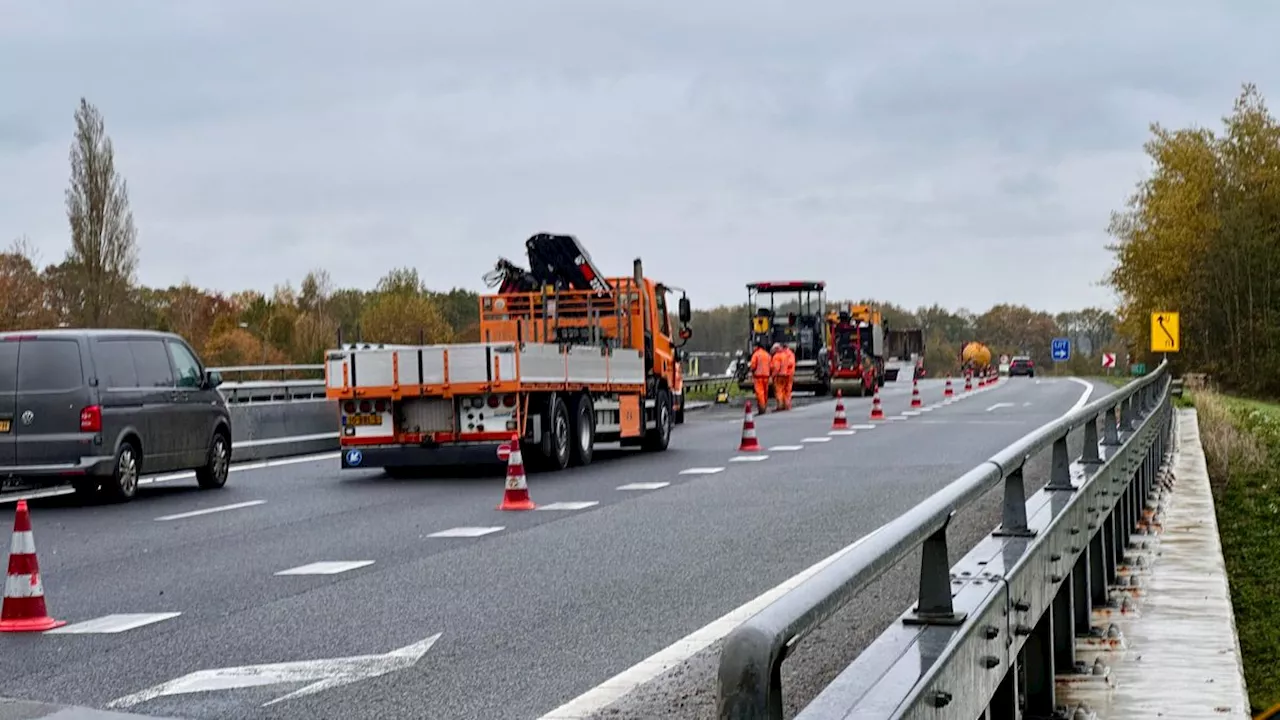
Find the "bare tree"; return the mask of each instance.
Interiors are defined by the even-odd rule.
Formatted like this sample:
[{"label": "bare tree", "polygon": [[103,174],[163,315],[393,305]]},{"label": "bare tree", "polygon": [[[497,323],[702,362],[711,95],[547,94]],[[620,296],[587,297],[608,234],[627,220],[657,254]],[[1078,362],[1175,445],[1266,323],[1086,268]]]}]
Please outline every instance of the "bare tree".
[{"label": "bare tree", "polygon": [[129,205],[126,181],[115,172],[112,142],[105,132],[104,122],[98,109],[83,98],[75,115],[76,131],[70,154],[71,170],[70,184],[66,192],[66,209],[72,237],[72,245],[65,264],[82,287],[83,306],[75,309],[81,326],[102,327],[112,322],[124,308],[135,274],[138,257],[135,226]]}]

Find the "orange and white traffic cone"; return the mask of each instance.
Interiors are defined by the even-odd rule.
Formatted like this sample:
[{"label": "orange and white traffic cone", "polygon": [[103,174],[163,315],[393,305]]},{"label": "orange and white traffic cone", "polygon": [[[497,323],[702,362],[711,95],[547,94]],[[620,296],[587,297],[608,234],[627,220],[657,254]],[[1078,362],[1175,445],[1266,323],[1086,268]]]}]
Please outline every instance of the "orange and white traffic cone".
[{"label": "orange and white traffic cone", "polygon": [[2,608],[0,612],[0,632],[42,632],[66,625],[66,621],[55,620],[48,615],[34,542],[27,500],[19,500],[17,505]]},{"label": "orange and white traffic cone", "polygon": [[755,452],[762,449],[758,441],[752,410],[752,403],[748,400],[745,404],[744,418],[743,422],[741,440],[738,452]]},{"label": "orange and white traffic cone", "polygon": [[505,488],[503,499],[497,509],[504,511],[518,511],[533,510],[537,507],[532,501],[529,494],[518,434],[513,434],[510,444]]},{"label": "orange and white traffic cone", "polygon": [[837,390],[836,397],[835,413],[831,429],[834,430],[842,430],[849,429],[842,397],[842,391]]},{"label": "orange and white traffic cone", "polygon": [[969,392],[973,390],[972,377],[970,373],[966,372],[965,377],[965,382],[963,390],[966,392]]},{"label": "orange and white traffic cone", "polygon": [[946,378],[944,389],[944,397],[949,398],[954,396],[954,392],[952,386],[951,377],[949,373]]},{"label": "orange and white traffic cone", "polygon": [[918,408],[923,406],[918,387],[918,380],[913,380],[912,398],[910,404],[911,408]]},{"label": "orange and white traffic cone", "polygon": [[879,395],[878,385],[874,391],[870,415],[870,420],[883,420],[884,416]]}]

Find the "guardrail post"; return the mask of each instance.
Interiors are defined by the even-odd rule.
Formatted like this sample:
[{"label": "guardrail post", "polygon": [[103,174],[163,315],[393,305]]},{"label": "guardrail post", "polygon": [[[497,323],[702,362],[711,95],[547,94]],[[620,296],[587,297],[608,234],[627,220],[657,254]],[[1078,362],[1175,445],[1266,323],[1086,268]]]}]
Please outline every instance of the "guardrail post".
[{"label": "guardrail post", "polygon": [[1098,607],[1106,607],[1108,600],[1108,588],[1106,572],[1105,550],[1108,544],[1108,532],[1111,524],[1104,519],[1100,524],[1098,531],[1090,541],[1087,553],[1089,560],[1089,585],[1091,604]]},{"label": "guardrail post", "polygon": [[922,545],[921,569],[919,583],[919,595],[914,617],[904,617],[904,623],[912,625],[960,625],[967,617],[967,613],[955,611],[951,587],[950,563],[947,542],[946,531],[955,512],[951,511],[942,524]]},{"label": "guardrail post", "polygon": [[1076,490],[1072,482],[1068,452],[1067,437],[1066,434],[1054,441],[1051,452],[1051,471],[1050,480],[1044,489],[1051,490],[1067,490],[1072,491]]},{"label": "guardrail post", "polygon": [[1074,598],[1073,573],[1069,573],[1065,577],[1052,601],[1050,611],[1053,616],[1053,645],[1054,665],[1064,670],[1074,668],[1075,662],[1075,631],[1074,624],[1075,616],[1073,604]]},{"label": "guardrail post", "polygon": [[1116,414],[1118,406],[1112,406],[1103,412],[1104,444],[1108,446],[1116,446],[1121,445],[1118,434],[1118,426]]},{"label": "guardrail post", "polygon": [[1026,708],[1025,717],[1053,717],[1056,711],[1055,692],[1055,674],[1053,644],[1053,612],[1045,612],[1023,646],[1024,665],[1026,676]]},{"label": "guardrail post", "polygon": [[1085,637],[1089,636],[1092,623],[1092,609],[1093,605],[1090,588],[1090,553],[1086,547],[1086,551],[1081,553],[1072,568],[1071,579],[1073,594],[1074,623],[1075,637]]},{"label": "guardrail post", "polygon": [[1137,420],[1134,405],[1134,400],[1132,394],[1122,402],[1121,424],[1120,431],[1130,431],[1134,429]]},{"label": "guardrail post", "polygon": [[[1007,474],[1004,480],[1002,518],[1002,524],[992,535],[999,536],[1030,537],[1036,536],[1036,532],[1028,527],[1026,509],[1026,501],[1024,479],[1024,464],[1020,464],[1017,468]],[[1027,458],[1023,457],[1022,463],[1026,462]]]},{"label": "guardrail post", "polygon": [[1099,420],[1099,416],[1095,416],[1085,423],[1084,428],[1083,450],[1081,458],[1081,463],[1086,464],[1100,464],[1102,461],[1099,451],[1099,442],[1097,426]]}]

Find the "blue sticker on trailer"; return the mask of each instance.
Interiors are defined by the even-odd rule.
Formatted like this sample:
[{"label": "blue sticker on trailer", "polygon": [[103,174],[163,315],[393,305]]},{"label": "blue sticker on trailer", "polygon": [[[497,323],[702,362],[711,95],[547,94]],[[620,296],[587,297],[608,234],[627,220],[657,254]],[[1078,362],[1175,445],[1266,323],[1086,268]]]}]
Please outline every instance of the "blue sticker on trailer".
[{"label": "blue sticker on trailer", "polygon": [[361,451],[355,449],[347,450],[346,457],[346,461],[349,466],[359,466],[362,461],[362,455]]}]

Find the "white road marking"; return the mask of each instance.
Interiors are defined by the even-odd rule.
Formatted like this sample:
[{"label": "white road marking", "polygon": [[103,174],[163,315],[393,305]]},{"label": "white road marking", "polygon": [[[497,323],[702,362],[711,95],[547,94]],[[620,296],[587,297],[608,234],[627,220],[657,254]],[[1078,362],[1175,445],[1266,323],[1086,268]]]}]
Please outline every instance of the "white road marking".
[{"label": "white road marking", "polygon": [[155,518],[156,521],[166,521],[182,519],[200,516],[232,510],[261,505],[267,502],[264,500],[256,500],[238,503],[175,514],[163,516]]},{"label": "white road marking", "polygon": [[321,561],[281,571],[274,573],[278,576],[305,575],[333,575],[371,565],[376,561]]},{"label": "white road marking", "polygon": [[835,436],[850,436],[854,435],[857,431],[850,429],[846,429],[844,430],[832,430],[828,432],[828,435]]},{"label": "white road marking", "polygon": [[917,416],[921,414],[922,410],[909,410],[903,412],[902,415],[908,417],[913,417]]},{"label": "white road marking", "polygon": [[849,429],[858,430],[873,430],[878,426],[871,424],[857,424],[855,425],[851,425]]},{"label": "white road marking", "polygon": [[423,640],[381,655],[369,655],[202,670],[112,701],[105,707],[112,708],[131,707],[159,697],[289,683],[310,683],[302,688],[265,703],[263,707],[412,667],[421,659],[442,634],[438,633]]},{"label": "white road marking", "polygon": [[766,607],[851,551],[879,532],[878,528],[872,532],[759,596],[601,684],[542,716],[537,720],[582,720],[611,705],[635,689],[685,661],[727,635]]},{"label": "white road marking", "polygon": [[539,505],[534,509],[544,511],[572,511],[585,509],[599,504],[599,501],[572,501],[570,502],[563,502],[553,503],[546,505]]},{"label": "white road marking", "polygon": [[1083,407],[1088,401],[1094,389],[1093,385],[1087,381],[1074,377],[1068,377],[1067,380],[1083,385],[1085,389],[1080,397],[1068,412],[1073,412]]},{"label": "white road marking", "polygon": [[802,439],[801,443],[825,443],[831,441],[831,437],[807,437]]},{"label": "white road marking", "polygon": [[696,467],[680,471],[679,475],[704,475],[715,474],[724,471],[725,467]]},{"label": "white road marking", "polygon": [[904,415],[898,415],[887,418],[891,422],[897,422],[906,420],[908,418]]},{"label": "white road marking", "polygon": [[[235,472],[338,459],[341,453],[334,452],[313,455],[282,458],[263,461],[256,461],[234,465],[228,471]],[[74,494],[75,490],[69,486],[26,492],[21,491],[0,494],[0,504],[22,500],[33,500]],[[185,472],[140,478],[139,486],[155,484],[177,480],[194,478],[194,472]]]},{"label": "white road marking", "polygon": [[669,486],[670,482],[641,482],[637,483],[632,483],[620,486],[615,489],[619,490],[630,491],[654,490]]},{"label": "white road marking", "polygon": [[770,451],[787,452],[799,451],[803,449],[803,445],[778,445],[778,446],[769,447]]},{"label": "white road marking", "polygon": [[439,531],[426,536],[430,538],[473,538],[502,531],[506,527],[500,526],[492,527],[460,527]]},{"label": "white road marking", "polygon": [[1030,402],[1025,402],[1021,405],[1024,407],[1028,407],[1032,405],[1032,403]]},{"label": "white road marking", "polygon": [[738,455],[730,458],[730,462],[760,462],[768,459],[770,455],[764,454],[759,454],[755,455]]},{"label": "white road marking", "polygon": [[43,634],[115,634],[181,616],[181,612],[167,612],[163,613],[117,614],[109,615],[47,631]]},{"label": "white road marking", "polygon": [[930,406],[926,406],[922,408],[921,407],[921,412],[930,412],[936,409],[937,407],[938,406],[931,405]]},{"label": "white road marking", "polygon": [[996,403],[986,409],[986,412],[992,412],[992,411],[1002,407],[1013,407],[1016,405],[1013,403]]}]

